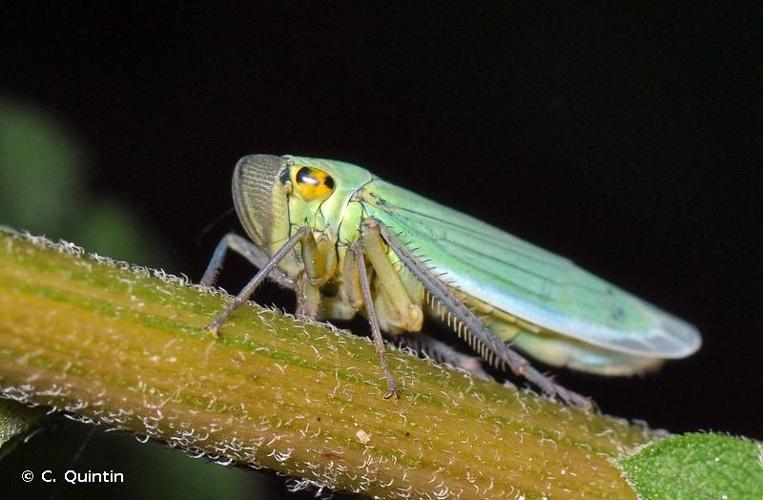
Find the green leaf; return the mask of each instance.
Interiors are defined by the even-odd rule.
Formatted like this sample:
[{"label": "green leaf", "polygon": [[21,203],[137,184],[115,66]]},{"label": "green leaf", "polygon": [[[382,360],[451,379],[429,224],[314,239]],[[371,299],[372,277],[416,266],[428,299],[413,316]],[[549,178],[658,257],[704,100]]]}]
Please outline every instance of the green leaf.
[{"label": "green leaf", "polygon": [[717,434],[691,433],[685,435],[669,437],[646,445],[634,453],[620,460],[620,464],[628,481],[640,497],[646,499],[751,499],[760,500],[763,496],[763,443]]}]

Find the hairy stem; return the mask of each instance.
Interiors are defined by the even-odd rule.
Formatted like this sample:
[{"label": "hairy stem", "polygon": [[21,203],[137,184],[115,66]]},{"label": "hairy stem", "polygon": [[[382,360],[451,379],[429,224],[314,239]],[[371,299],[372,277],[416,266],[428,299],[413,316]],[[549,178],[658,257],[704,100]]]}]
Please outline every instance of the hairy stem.
[{"label": "hairy stem", "polygon": [[4,397],[60,409],[88,421],[146,435],[193,453],[203,453],[215,460],[268,468],[336,489],[386,497],[456,495],[483,497],[538,496],[633,497],[612,461],[618,454],[656,438],[654,433],[617,419],[560,405],[532,394],[434,365],[398,350],[388,351],[390,366],[398,380],[400,399],[383,399],[385,384],[378,370],[374,349],[369,340],[253,305],[242,306],[221,329],[221,339],[214,339],[202,329],[231,300],[227,295],[198,287],[159,272],[89,256],[72,246],[0,230],[0,392]]}]

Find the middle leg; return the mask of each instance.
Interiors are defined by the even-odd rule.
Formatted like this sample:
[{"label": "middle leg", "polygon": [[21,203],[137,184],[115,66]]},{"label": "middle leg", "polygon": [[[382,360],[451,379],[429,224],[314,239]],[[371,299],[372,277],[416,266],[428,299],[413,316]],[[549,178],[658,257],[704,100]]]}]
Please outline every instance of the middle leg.
[{"label": "middle leg", "polygon": [[384,345],[374,305],[374,301],[371,293],[366,266],[363,254],[363,248],[356,242],[350,246],[350,250],[357,265],[359,284],[366,310],[367,315],[371,328],[374,346],[383,372],[387,382],[387,392],[384,398],[388,399],[397,393],[396,383],[388,364],[386,357]]}]

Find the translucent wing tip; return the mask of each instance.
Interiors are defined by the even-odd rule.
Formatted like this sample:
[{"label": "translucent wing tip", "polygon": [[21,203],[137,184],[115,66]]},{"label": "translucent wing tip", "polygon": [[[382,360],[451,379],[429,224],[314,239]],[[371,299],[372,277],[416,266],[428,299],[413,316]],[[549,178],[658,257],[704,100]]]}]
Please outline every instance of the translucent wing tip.
[{"label": "translucent wing tip", "polygon": [[663,355],[661,357],[673,359],[686,357],[694,353],[701,347],[702,341],[701,336],[697,328],[691,324],[664,312],[660,312],[659,317],[659,325],[660,335],[655,337],[654,342],[660,344],[658,348]]},{"label": "translucent wing tip", "polygon": [[655,321],[652,328],[640,335],[614,336],[607,346],[624,353],[639,356],[645,356],[662,359],[677,359],[686,357],[697,351],[701,346],[701,336],[697,328],[689,323],[678,318],[647,303],[642,303],[651,314]]},{"label": "translucent wing tip", "polygon": [[699,332],[696,327],[649,304],[642,302],[654,320],[652,326],[647,330],[625,334],[625,332],[609,329],[596,328],[592,325],[583,323],[577,323],[561,331],[565,334],[588,343],[629,355],[659,359],[677,359],[686,357],[696,352],[701,346],[702,340]]}]

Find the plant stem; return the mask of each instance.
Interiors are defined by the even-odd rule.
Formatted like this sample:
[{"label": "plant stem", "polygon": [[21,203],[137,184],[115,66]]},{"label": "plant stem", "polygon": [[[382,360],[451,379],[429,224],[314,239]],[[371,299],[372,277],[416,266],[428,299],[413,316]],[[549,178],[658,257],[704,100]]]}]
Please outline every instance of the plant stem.
[{"label": "plant stem", "polygon": [[254,305],[240,308],[223,327],[218,341],[202,330],[230,298],[155,271],[88,256],[70,245],[54,245],[42,239],[0,230],[0,389],[5,397],[56,408],[89,421],[145,435],[215,460],[268,468],[331,488],[385,497],[452,494],[473,497],[541,496],[634,497],[612,462],[620,453],[656,438],[656,434],[621,420],[560,405],[534,395],[447,369],[397,350],[388,351],[390,365],[399,383],[400,399],[383,400],[385,385],[371,343],[366,339]]}]

